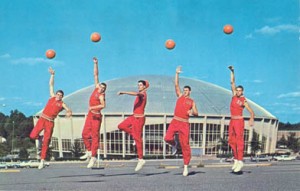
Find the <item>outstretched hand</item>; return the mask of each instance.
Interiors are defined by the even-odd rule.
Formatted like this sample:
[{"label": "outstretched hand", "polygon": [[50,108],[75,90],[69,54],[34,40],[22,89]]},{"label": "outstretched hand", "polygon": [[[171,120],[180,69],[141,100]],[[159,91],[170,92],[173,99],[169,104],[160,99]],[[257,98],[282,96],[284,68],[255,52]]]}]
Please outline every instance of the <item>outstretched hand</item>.
[{"label": "outstretched hand", "polygon": [[51,75],[54,75],[55,73],[55,72],[50,66],[48,70]]},{"label": "outstretched hand", "polygon": [[182,72],[182,66],[177,66],[176,70],[176,74],[177,72],[178,74]]},{"label": "outstretched hand", "polygon": [[230,65],[230,66],[227,67],[232,71],[234,71],[234,67]]},{"label": "outstretched hand", "polygon": [[94,56],[93,61],[96,65],[98,63],[98,59],[95,57]]}]

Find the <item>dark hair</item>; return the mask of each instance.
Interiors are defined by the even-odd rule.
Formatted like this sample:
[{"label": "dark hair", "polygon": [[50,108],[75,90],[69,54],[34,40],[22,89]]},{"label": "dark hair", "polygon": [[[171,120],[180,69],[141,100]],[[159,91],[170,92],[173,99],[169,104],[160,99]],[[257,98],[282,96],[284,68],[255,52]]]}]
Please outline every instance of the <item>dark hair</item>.
[{"label": "dark hair", "polygon": [[185,86],[184,87],[184,88],[188,88],[189,90],[190,91],[191,91],[191,87],[187,85]]},{"label": "dark hair", "polygon": [[107,85],[107,84],[102,82],[102,83],[99,84],[105,86],[106,89]]},{"label": "dark hair", "polygon": [[244,90],[243,86],[239,85],[235,88],[237,89],[238,88],[242,89],[243,92]]},{"label": "dark hair", "polygon": [[142,83],[145,87],[146,85],[146,81],[142,80],[139,80],[138,83]]},{"label": "dark hair", "polygon": [[58,90],[57,89],[56,94],[59,93],[63,94],[61,95],[64,96],[64,92],[62,90]]}]

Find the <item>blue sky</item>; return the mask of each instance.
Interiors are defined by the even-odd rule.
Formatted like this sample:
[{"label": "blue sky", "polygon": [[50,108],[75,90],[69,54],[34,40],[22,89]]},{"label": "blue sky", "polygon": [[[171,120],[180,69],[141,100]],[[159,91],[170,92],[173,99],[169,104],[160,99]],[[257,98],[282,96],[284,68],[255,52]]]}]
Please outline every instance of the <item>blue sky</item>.
[{"label": "blue sky", "polygon": [[[236,72],[236,83],[245,86],[245,96],[265,108],[283,122],[300,123],[300,21],[299,0],[227,0],[101,0],[78,1],[66,0],[55,1],[50,0],[1,0],[0,5],[0,105],[0,111],[8,115],[11,109],[17,109],[29,117],[44,108],[49,96],[48,85],[49,78],[48,67],[52,67],[56,70],[55,83],[55,89],[63,89],[66,95],[85,87],[93,84],[92,67],[92,56],[98,56],[100,64],[100,80],[104,81],[117,78],[135,75],[150,74],[174,75],[174,71],[177,65],[182,65],[184,72],[182,76],[206,81],[230,89],[228,65],[234,65]],[[91,32],[99,32],[103,39],[98,43],[93,43],[89,40]],[[57,54],[55,59],[50,60],[44,57],[46,49],[55,49]],[[167,39],[173,39],[176,43],[176,48],[170,51],[163,46]],[[222,30],[225,24],[231,24],[234,28],[233,34],[225,35]]]}]

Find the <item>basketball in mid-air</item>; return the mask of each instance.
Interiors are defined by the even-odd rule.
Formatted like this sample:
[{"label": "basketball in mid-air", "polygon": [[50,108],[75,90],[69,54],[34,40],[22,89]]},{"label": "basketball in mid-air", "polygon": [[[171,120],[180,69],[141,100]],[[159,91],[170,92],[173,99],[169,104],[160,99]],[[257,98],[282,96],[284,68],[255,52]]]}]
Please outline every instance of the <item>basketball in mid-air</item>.
[{"label": "basketball in mid-air", "polygon": [[165,47],[170,50],[175,48],[176,44],[174,40],[170,39],[168,39],[165,43]]},{"label": "basketball in mid-air", "polygon": [[95,32],[93,33],[92,33],[90,38],[92,42],[99,42],[101,39],[101,35],[99,33]]},{"label": "basketball in mid-air", "polygon": [[46,56],[48,59],[52,59],[56,56],[56,52],[54,50],[50,49],[46,51]]},{"label": "basketball in mid-air", "polygon": [[224,26],[223,31],[225,34],[229,34],[233,33],[233,27],[230,25],[228,24]]}]

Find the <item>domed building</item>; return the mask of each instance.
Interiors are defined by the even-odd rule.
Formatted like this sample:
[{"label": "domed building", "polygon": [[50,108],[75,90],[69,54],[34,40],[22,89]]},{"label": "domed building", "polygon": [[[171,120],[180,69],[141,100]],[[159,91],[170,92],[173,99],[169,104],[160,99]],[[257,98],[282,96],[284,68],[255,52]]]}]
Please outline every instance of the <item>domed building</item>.
[{"label": "domed building", "polygon": [[[103,117],[102,120],[100,144],[100,153],[105,157],[128,157],[136,155],[134,149],[132,138],[126,134],[118,130],[117,126],[123,119],[132,114],[133,108],[134,96],[122,95],[116,95],[120,91],[137,91],[137,81],[144,78],[150,82],[150,87],[147,92],[148,96],[147,104],[145,112],[146,118],[146,122],[143,130],[144,150],[144,156],[168,157],[171,153],[171,149],[169,145],[165,143],[163,139],[167,129],[172,119],[177,97],[176,97],[174,85],[174,76],[152,75],[144,75],[142,76],[134,76],[106,81],[107,86],[106,97],[106,107],[102,112]],[[210,83],[198,80],[180,77],[180,87],[187,85],[191,86],[192,90],[191,97],[195,100],[199,113],[199,117],[190,117],[190,145],[192,149],[192,154],[213,155],[220,153],[230,153],[231,151],[226,141],[228,138],[228,130],[230,118],[230,103],[232,95],[231,91]],[[73,110],[73,117],[68,119],[64,117],[64,111],[55,119],[55,126],[51,143],[53,148],[52,151],[56,152],[58,157],[70,156],[71,150],[75,147],[85,148],[81,138],[81,134],[87,113],[88,109],[89,98],[94,88],[94,85],[79,90],[65,97],[64,102]],[[255,122],[254,127],[249,127],[248,122],[250,116],[247,110],[244,110],[245,126],[245,154],[251,152],[251,147],[250,143],[254,135],[262,144],[261,153],[275,153],[278,119],[259,105],[248,99],[248,102],[255,114]],[[34,123],[36,123],[41,111],[34,118]],[[225,140],[225,147],[220,145]]]}]

